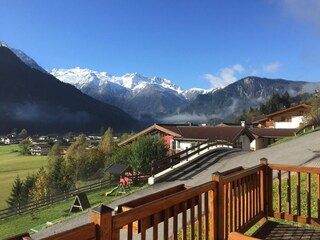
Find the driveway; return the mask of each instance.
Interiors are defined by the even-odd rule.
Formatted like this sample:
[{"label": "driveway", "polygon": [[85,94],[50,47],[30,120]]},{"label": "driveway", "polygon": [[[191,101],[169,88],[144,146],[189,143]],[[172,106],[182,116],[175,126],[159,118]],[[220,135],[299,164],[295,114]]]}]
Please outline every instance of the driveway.
[{"label": "driveway", "polygon": [[[205,163],[197,164],[191,169],[186,169],[174,178],[170,175],[168,178],[145,189],[120,199],[108,204],[109,207],[114,208],[118,205],[138,198],[182,183],[187,185],[194,186],[207,182],[211,180],[212,173],[219,171],[224,171],[238,166],[242,166],[246,168],[252,166],[259,164],[261,158],[266,157],[269,163],[274,163],[292,165],[296,166],[305,165],[320,167],[320,131],[314,133],[302,136],[297,139],[253,152],[238,152],[225,155],[226,156],[215,155],[206,161],[211,161],[211,164]],[[66,230],[71,229],[89,222],[90,218],[89,213],[87,213],[62,223],[54,225],[53,226],[31,236],[35,239],[40,239]]]}]

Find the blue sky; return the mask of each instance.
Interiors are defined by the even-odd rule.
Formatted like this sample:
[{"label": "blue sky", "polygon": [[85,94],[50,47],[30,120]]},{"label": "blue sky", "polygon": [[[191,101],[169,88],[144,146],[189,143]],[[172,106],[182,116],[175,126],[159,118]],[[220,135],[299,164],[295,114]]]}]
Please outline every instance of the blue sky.
[{"label": "blue sky", "polygon": [[208,88],[226,85],[240,78],[251,75],[273,78],[283,78],[293,80],[320,81],[319,69],[320,63],[320,1],[316,0],[163,0],[89,0],[57,0],[53,1],[33,0],[0,0],[0,39],[12,47],[19,48],[32,57],[45,69],[81,67],[99,71],[106,71],[113,75],[122,75],[128,72],[138,72],[148,77],[157,76],[169,79],[184,89],[193,87]]}]

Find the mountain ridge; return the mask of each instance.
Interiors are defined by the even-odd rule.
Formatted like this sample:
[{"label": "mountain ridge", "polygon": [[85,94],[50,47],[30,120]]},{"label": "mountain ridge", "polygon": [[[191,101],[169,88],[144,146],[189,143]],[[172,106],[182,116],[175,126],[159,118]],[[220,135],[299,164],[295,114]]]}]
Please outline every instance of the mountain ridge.
[{"label": "mountain ridge", "polygon": [[78,131],[93,131],[98,132],[101,127],[111,127],[118,131],[129,131],[140,128],[137,121],[133,119],[127,114],[118,108],[101,102],[84,94],[73,86],[69,84],[63,83],[50,74],[46,74],[36,69],[30,67],[17,57],[9,48],[0,46],[0,80],[1,84],[0,93],[0,108],[1,114],[0,119],[1,125],[0,132],[10,131],[14,128],[25,128],[32,132],[55,132]]}]

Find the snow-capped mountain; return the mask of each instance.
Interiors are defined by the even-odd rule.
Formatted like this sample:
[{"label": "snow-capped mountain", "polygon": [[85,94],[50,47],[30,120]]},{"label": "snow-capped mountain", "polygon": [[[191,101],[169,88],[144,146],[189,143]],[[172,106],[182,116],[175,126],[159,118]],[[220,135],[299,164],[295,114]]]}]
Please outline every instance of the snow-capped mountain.
[{"label": "snow-capped mountain", "polygon": [[169,80],[160,78],[158,77],[148,78],[138,73],[128,73],[120,77],[111,75],[106,72],[99,72],[83,68],[78,67],[70,69],[53,69],[49,72],[55,76],[62,81],[73,85],[80,89],[84,88],[89,85],[93,85],[98,88],[102,88],[109,83],[113,83],[132,91],[132,92],[137,93],[148,85],[152,84],[161,86],[161,87],[175,91],[178,93],[182,93],[183,91]]},{"label": "snow-capped mountain", "polygon": [[170,112],[174,112],[178,108],[196,98],[200,94],[208,93],[208,90],[198,89],[183,90],[169,80],[158,77],[149,78],[137,73],[128,73],[122,76],[114,76],[106,72],[100,72],[77,67],[72,69],[54,69],[49,72],[60,80],[73,85],[83,92],[99,100],[118,106],[138,118],[149,116],[153,117]]},{"label": "snow-capped mountain", "polygon": [[0,46],[6,47],[8,48],[19,58],[27,65],[32,68],[36,69],[44,73],[48,74],[49,73],[42,68],[42,67],[37,64],[35,60],[34,60],[22,51],[18,49],[10,47],[10,46],[3,41],[0,40]]}]

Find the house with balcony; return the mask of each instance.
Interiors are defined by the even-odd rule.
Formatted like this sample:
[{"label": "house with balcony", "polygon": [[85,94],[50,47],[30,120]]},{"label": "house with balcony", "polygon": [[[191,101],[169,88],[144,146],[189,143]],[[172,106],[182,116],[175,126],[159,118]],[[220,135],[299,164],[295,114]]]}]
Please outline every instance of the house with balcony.
[{"label": "house with balcony", "polygon": [[172,124],[155,124],[123,141],[118,144],[119,146],[123,146],[132,142],[138,138],[145,135],[150,135],[163,137],[168,148],[171,154],[179,152],[187,149],[199,144],[203,142],[220,140],[229,142],[240,146],[243,151],[250,151],[250,144],[254,139],[254,137],[250,131],[246,127],[242,126],[228,126],[224,125],[216,126],[198,126],[186,124],[182,125]]},{"label": "house with balcony", "polygon": [[310,115],[311,109],[311,105],[301,104],[296,106],[289,108],[284,109],[270,114],[257,117],[256,119],[251,122],[251,124],[260,128],[265,128],[286,129],[296,129],[304,125],[308,116]]},{"label": "house with balcony", "polygon": [[48,155],[49,152],[51,148],[52,147],[48,144],[37,144],[33,146],[30,149],[30,154],[33,155],[43,156],[44,155]]}]

